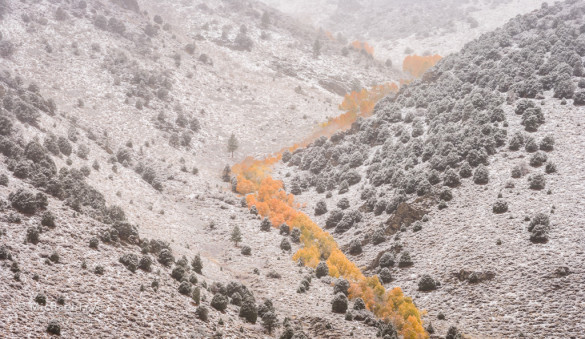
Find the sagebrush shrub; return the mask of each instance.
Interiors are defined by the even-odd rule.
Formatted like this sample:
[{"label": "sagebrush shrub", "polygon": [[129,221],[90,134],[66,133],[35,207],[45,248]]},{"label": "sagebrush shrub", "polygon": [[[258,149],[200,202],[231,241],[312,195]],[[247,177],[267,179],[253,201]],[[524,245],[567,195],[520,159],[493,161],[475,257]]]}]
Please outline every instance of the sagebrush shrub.
[{"label": "sagebrush shrub", "polygon": [[351,241],[349,245],[349,249],[348,252],[353,255],[357,255],[362,253],[362,248],[361,243],[362,242],[357,239],[355,239]]},{"label": "sagebrush shrub", "polygon": [[390,252],[386,252],[380,257],[379,264],[381,268],[386,268],[394,266],[395,262],[395,260],[394,255]]},{"label": "sagebrush shrub", "polygon": [[550,136],[545,136],[541,141],[539,146],[540,150],[549,152],[553,150],[555,141],[553,137],[549,135]]},{"label": "sagebrush shrub", "polygon": [[158,256],[158,261],[163,265],[169,267],[175,262],[175,259],[170,250],[166,248],[165,248],[160,251],[160,252]]},{"label": "sagebrush shrub", "polygon": [[243,245],[241,249],[241,254],[247,256],[251,255],[251,250],[250,246],[246,245]]},{"label": "sagebrush shrub", "polygon": [[295,243],[299,243],[300,241],[301,234],[301,230],[298,228],[293,228],[292,232],[291,233],[291,241]]},{"label": "sagebrush shrub", "polygon": [[198,307],[195,313],[197,318],[201,320],[202,321],[207,322],[208,320],[208,309],[204,306],[202,305]]},{"label": "sagebrush shrub", "polygon": [[178,292],[183,295],[190,295],[192,291],[192,287],[190,282],[186,281],[182,281],[179,286],[178,288]]},{"label": "sagebrush shrub", "polygon": [[408,267],[413,265],[413,261],[412,260],[409,252],[406,251],[401,254],[398,264],[399,267]]},{"label": "sagebrush shrub", "polygon": [[348,305],[348,300],[345,294],[341,293],[337,293],[333,299],[332,302],[332,312],[337,313],[344,313],[347,311]]},{"label": "sagebrush shrub", "polygon": [[315,207],[315,215],[318,216],[327,213],[327,206],[325,201],[323,200],[319,200],[321,201],[318,201]]},{"label": "sagebrush shrub", "polygon": [[315,274],[317,278],[319,278],[330,275],[329,274],[329,269],[327,264],[323,261],[321,261],[317,266],[315,270]]},{"label": "sagebrush shrub", "polygon": [[219,293],[214,295],[210,303],[211,306],[217,310],[222,312],[226,310],[228,305],[228,298],[224,295]]},{"label": "sagebrush shrub", "polygon": [[557,169],[555,164],[553,163],[554,162],[548,161],[545,166],[545,173],[549,174],[556,173]]},{"label": "sagebrush shrub", "polygon": [[493,213],[499,214],[504,213],[508,211],[508,205],[506,201],[502,200],[498,200],[493,204],[492,211],[493,209]]},{"label": "sagebrush shrub", "polygon": [[392,281],[392,276],[390,270],[386,267],[384,268],[383,268],[379,271],[378,276],[381,282],[384,284],[388,283]]},{"label": "sagebrush shrub", "polygon": [[123,255],[119,258],[119,262],[123,264],[126,268],[132,272],[135,272],[139,265],[139,259],[137,255],[133,253],[128,253]]},{"label": "sagebrush shrub", "polygon": [[422,277],[419,281],[418,285],[418,289],[421,291],[429,291],[434,290],[438,287],[435,281],[430,275],[426,274],[422,276]]},{"label": "sagebrush shrub", "polygon": [[532,155],[530,159],[529,164],[534,167],[539,167],[546,162],[548,158],[546,154],[542,151],[537,151]]},{"label": "sagebrush shrub", "polygon": [[479,184],[487,184],[489,180],[489,172],[487,167],[483,165],[479,165],[476,169],[474,173],[473,178],[474,183]]},{"label": "sagebrush shrub", "polygon": [[9,194],[8,199],[10,201],[13,208],[22,213],[30,214],[34,214],[39,207],[38,203],[37,198],[34,194],[27,190],[21,188],[16,191]]},{"label": "sagebrush shrub", "polygon": [[539,173],[540,174],[532,174],[528,177],[529,187],[530,188],[536,190],[541,190],[545,188],[546,182],[544,175]]}]

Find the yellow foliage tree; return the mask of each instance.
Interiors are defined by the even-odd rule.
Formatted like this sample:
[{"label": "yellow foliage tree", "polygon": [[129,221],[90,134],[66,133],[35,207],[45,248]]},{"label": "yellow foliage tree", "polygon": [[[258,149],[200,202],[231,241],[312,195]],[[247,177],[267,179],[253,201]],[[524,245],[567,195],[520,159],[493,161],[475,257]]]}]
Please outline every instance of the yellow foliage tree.
[{"label": "yellow foliage tree", "polygon": [[434,55],[424,56],[412,55],[407,55],[403,61],[403,71],[409,73],[416,78],[420,78],[427,70],[435,65],[442,57],[436,54]]}]

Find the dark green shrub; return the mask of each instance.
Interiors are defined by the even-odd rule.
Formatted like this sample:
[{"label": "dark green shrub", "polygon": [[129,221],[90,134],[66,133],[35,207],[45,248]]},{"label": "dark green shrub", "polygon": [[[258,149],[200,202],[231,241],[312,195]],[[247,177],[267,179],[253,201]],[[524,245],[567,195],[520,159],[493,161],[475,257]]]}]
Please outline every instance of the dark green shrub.
[{"label": "dark green shrub", "polygon": [[493,205],[492,209],[494,214],[500,214],[504,213],[508,211],[508,205],[506,201],[501,200],[497,200]]},{"label": "dark green shrub", "polygon": [[530,153],[536,152],[538,149],[539,148],[534,138],[530,137],[529,136],[526,140],[525,146],[525,150]]},{"label": "dark green shrub", "polygon": [[395,262],[395,260],[394,255],[390,252],[386,252],[380,257],[379,264],[381,268],[385,268],[394,266]]},{"label": "dark green shrub", "polygon": [[349,253],[353,255],[357,255],[362,253],[362,248],[361,243],[362,242],[357,239],[355,239],[351,241],[349,245]]},{"label": "dark green shrub", "polygon": [[430,275],[427,274],[423,275],[418,284],[418,289],[421,291],[429,291],[434,290],[438,287],[437,286],[436,282]]},{"label": "dark green shrub", "polygon": [[576,88],[571,79],[565,79],[567,80],[562,80],[555,83],[554,90],[554,96],[555,98],[566,99],[571,99],[573,96]]},{"label": "dark green shrub", "polygon": [[514,134],[514,135],[510,140],[509,145],[509,149],[513,151],[516,151],[520,149],[524,144],[525,140],[524,139],[524,135],[520,132],[518,132]]},{"label": "dark green shrub", "polygon": [[522,175],[522,170],[520,166],[516,166],[512,169],[511,174],[512,178],[520,178]]},{"label": "dark green shrub", "polygon": [[342,293],[347,296],[349,293],[350,283],[345,279],[338,279],[334,286],[334,294]]},{"label": "dark green shrub", "polygon": [[0,177],[0,186],[8,186],[9,180],[8,176],[5,174],[1,174]]},{"label": "dark green shrub", "polygon": [[21,188],[14,192],[10,193],[8,198],[13,208],[22,213],[29,214],[34,214],[39,207],[38,204],[37,197],[31,192]]},{"label": "dark green shrub", "polygon": [[281,240],[280,249],[284,251],[290,251],[291,249],[291,245],[289,241],[285,238]]},{"label": "dark green shrub", "polygon": [[340,184],[339,189],[339,194],[343,194],[349,191],[349,183],[345,180]]},{"label": "dark green shrub", "polygon": [[538,225],[543,225],[549,228],[550,222],[549,216],[544,213],[537,213],[531,220],[530,218],[530,223],[528,229],[528,231],[532,231],[535,226]]},{"label": "dark green shrub", "polygon": [[163,265],[167,267],[169,267],[174,263],[175,259],[170,250],[166,248],[161,250],[158,256],[158,261]]},{"label": "dark green shrub", "polygon": [[208,309],[204,306],[202,305],[198,307],[195,313],[196,313],[197,318],[201,320],[202,321],[207,322],[208,320]]},{"label": "dark green shrub", "polygon": [[318,216],[327,213],[327,206],[325,201],[323,200],[319,200],[321,201],[318,201],[315,207],[315,215]]},{"label": "dark green shrub", "polygon": [[384,268],[382,268],[379,273],[378,276],[381,282],[384,284],[388,283],[392,281],[392,276],[390,270],[386,267]]},{"label": "dark green shrub", "polygon": [[556,166],[554,163],[549,161],[549,162],[546,163],[545,169],[545,173],[550,174],[555,173],[557,171]]},{"label": "dark green shrub", "polygon": [[231,298],[230,303],[237,306],[241,306],[242,300],[242,299],[241,295],[237,292],[236,292],[232,294]]},{"label": "dark green shrub", "polygon": [[332,210],[326,220],[326,228],[331,228],[337,226],[338,222],[342,220],[344,213],[340,210],[335,209],[337,210]]},{"label": "dark green shrub", "polygon": [[290,151],[289,150],[285,150],[282,155],[282,159],[281,157],[282,162],[287,163],[292,157],[292,155]]},{"label": "dark green shrub", "polygon": [[55,218],[53,214],[49,211],[47,211],[42,215],[41,220],[41,225],[49,227],[55,227]]},{"label": "dark green shrub", "polygon": [[574,96],[574,105],[577,106],[581,106],[585,105],[585,91],[578,91]]},{"label": "dark green shrub", "polygon": [[534,108],[536,107],[535,103],[531,100],[526,99],[522,99],[517,102],[517,105],[515,109],[515,114],[519,115],[523,115],[527,108]]},{"label": "dark green shrub", "polygon": [[98,246],[100,242],[97,237],[91,237],[93,238],[89,239],[89,247],[97,250]]},{"label": "dark green shrub", "polygon": [[333,299],[332,302],[332,312],[337,313],[344,313],[347,311],[348,305],[348,300],[345,294],[341,293],[337,293]]},{"label": "dark green shrub", "polygon": [[365,301],[364,303],[363,299],[358,297],[354,301],[353,309],[356,310],[365,310],[366,308]]},{"label": "dark green shrub", "polygon": [[123,264],[126,268],[132,272],[135,272],[138,267],[139,263],[139,259],[137,255],[132,253],[128,253],[123,255],[119,258],[119,262]]},{"label": "dark green shrub", "polygon": [[453,197],[452,193],[450,189],[445,189],[443,190],[442,190],[439,196],[439,198],[445,201],[451,201]]},{"label": "dark green shrub", "polygon": [[7,116],[1,115],[0,116],[0,135],[6,136],[12,133],[12,122]]},{"label": "dark green shrub", "polygon": [[140,260],[138,266],[138,267],[144,271],[149,272],[151,271],[152,261],[152,259],[147,255],[143,255]]},{"label": "dark green shrub", "polygon": [[202,262],[200,254],[199,253],[192,259],[191,264],[191,265],[194,271],[199,274],[202,274],[203,263]]},{"label": "dark green shrub", "polygon": [[241,250],[241,254],[244,255],[248,256],[251,255],[251,250],[250,246],[244,245],[243,245]]},{"label": "dark green shrub", "polygon": [[27,229],[26,236],[26,241],[28,242],[36,245],[40,240],[39,237],[40,233],[37,227],[30,227]]},{"label": "dark green shrub", "polygon": [[244,298],[242,302],[242,306],[240,307],[239,316],[243,318],[248,322],[253,324],[256,323],[257,317],[258,317],[258,313],[257,308],[255,303],[252,299],[248,298]]},{"label": "dark green shrub", "polygon": [[60,136],[62,137],[59,137],[57,142],[60,152],[66,156],[70,156],[72,152],[72,146],[68,139],[67,138]]},{"label": "dark green shrub", "polygon": [[196,305],[199,305],[201,301],[201,293],[200,288],[196,286],[196,287],[193,288],[192,297],[192,298]]},{"label": "dark green shrub", "polygon": [[48,325],[47,328],[47,332],[54,335],[59,335],[61,334],[61,330],[60,323],[56,320],[51,320]]},{"label": "dark green shrub", "polygon": [[414,223],[413,228],[413,232],[418,232],[422,230],[422,222],[418,221]]},{"label": "dark green shrub", "polygon": [[463,335],[460,332],[455,326],[451,326],[448,330],[445,339],[463,339]]},{"label": "dark green shrub", "polygon": [[326,263],[327,262],[321,261],[317,266],[315,272],[316,277],[319,278],[330,275],[329,274],[329,269]]},{"label": "dark green shrub", "polygon": [[179,286],[178,288],[178,292],[183,295],[190,295],[192,291],[192,287],[190,282],[186,281],[182,281]]},{"label": "dark green shrub", "polygon": [[46,296],[44,294],[40,293],[35,297],[34,301],[40,305],[46,305]]},{"label": "dark green shrub", "polygon": [[181,265],[176,265],[173,269],[171,273],[171,277],[178,281],[182,281],[184,277],[185,277],[187,272],[185,267]]},{"label": "dark green shrub", "polygon": [[489,172],[486,166],[482,165],[479,165],[476,169],[474,173],[473,179],[474,183],[479,184],[487,184],[489,180]]},{"label": "dark green shrub", "polygon": [[408,267],[413,265],[413,261],[412,260],[409,252],[406,251],[401,254],[398,264],[399,267]]},{"label": "dark green shrub", "polygon": [[372,243],[375,245],[377,245],[381,243],[386,241],[386,239],[384,231],[381,229],[379,229],[375,231],[374,232],[372,235]]},{"label": "dark green shrub", "polygon": [[262,326],[267,330],[269,334],[271,334],[273,329],[274,329],[279,326],[278,319],[275,313],[271,311],[268,311],[262,315]]},{"label": "dark green shrub", "polygon": [[551,136],[545,136],[541,141],[539,146],[540,150],[545,151],[552,151],[554,148],[554,144],[555,142],[553,137]]},{"label": "dark green shrub", "polygon": [[[432,169],[429,173],[427,177],[428,182],[432,185],[434,185],[440,182],[441,179],[438,171],[434,169]],[[467,166],[469,166],[468,163]]]},{"label": "dark green shrub", "polygon": [[340,200],[336,206],[342,210],[344,210],[350,207],[350,205],[349,200],[345,197],[341,199]]},{"label": "dark green shrub", "polygon": [[446,172],[443,179],[443,183],[445,186],[454,187],[458,186],[460,183],[459,175],[452,169],[450,169],[446,171]]},{"label": "dark green shrub", "polygon": [[545,188],[546,182],[546,180],[543,174],[537,173],[539,174],[532,174],[528,177],[529,187],[531,189],[537,190],[541,190]]},{"label": "dark green shrub", "polygon": [[268,232],[269,232],[272,226],[272,224],[268,218],[264,218],[261,223],[260,227],[261,231]]},{"label": "dark green shrub", "polygon": [[279,228],[279,233],[282,235],[286,235],[284,236],[290,235],[290,230],[289,226],[285,223],[282,223]]},{"label": "dark green shrub", "polygon": [[54,263],[59,263],[60,261],[60,256],[57,252],[53,252],[49,257],[49,260]]},{"label": "dark green shrub", "polygon": [[550,227],[542,224],[536,224],[532,229],[530,235],[530,241],[537,243],[543,243],[547,241],[548,241],[548,233],[550,229]]},{"label": "dark green shrub", "polygon": [[300,243],[301,232],[299,228],[293,228],[292,232],[291,233],[291,241],[295,243]]},{"label": "dark green shrub", "polygon": [[539,167],[546,162],[548,158],[546,154],[542,151],[538,151],[532,155],[530,159],[529,164],[534,167]]},{"label": "dark green shrub", "polygon": [[12,256],[10,252],[6,246],[7,245],[0,245],[0,260],[12,259]]}]

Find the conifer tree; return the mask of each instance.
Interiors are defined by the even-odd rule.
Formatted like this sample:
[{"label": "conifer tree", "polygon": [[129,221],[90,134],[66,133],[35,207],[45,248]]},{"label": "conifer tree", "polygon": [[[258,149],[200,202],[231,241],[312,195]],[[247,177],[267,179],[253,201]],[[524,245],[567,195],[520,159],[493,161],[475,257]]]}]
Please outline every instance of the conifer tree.
[{"label": "conifer tree", "polygon": [[235,135],[232,133],[228,141],[228,145],[227,148],[228,152],[230,152],[232,157],[233,157],[233,153],[238,149],[239,145],[238,141]]},{"label": "conifer tree", "polygon": [[202,272],[203,264],[199,252],[193,259],[191,263],[193,270],[197,273],[201,274]]},{"label": "conifer tree", "polygon": [[231,241],[233,241],[234,242],[236,247],[238,246],[238,242],[241,242],[242,240],[242,235],[240,230],[238,226],[236,224],[233,229],[231,233]]},{"label": "conifer tree", "polygon": [[223,170],[222,175],[222,180],[225,182],[230,182],[230,178],[231,170],[230,166],[226,164],[226,165]]}]

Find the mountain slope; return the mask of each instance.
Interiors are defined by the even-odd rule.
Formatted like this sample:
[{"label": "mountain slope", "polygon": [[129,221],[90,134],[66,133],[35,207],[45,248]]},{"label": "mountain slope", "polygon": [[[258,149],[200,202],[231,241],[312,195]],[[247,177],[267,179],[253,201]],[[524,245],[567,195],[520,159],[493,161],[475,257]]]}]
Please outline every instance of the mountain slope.
[{"label": "mountain slope", "polygon": [[[390,95],[377,104],[374,117],[358,120],[348,131],[338,133],[328,140],[324,138],[283,158],[288,161],[275,168],[276,177],[285,180],[285,186],[302,192],[295,195],[318,224],[330,229],[348,256],[373,274],[388,274],[380,267],[382,254],[388,253],[395,263],[390,268],[391,280],[385,287],[401,286],[419,307],[428,310],[434,327],[444,330],[454,321],[463,332],[476,337],[519,337],[578,336],[584,329],[577,311],[584,300],[579,283],[583,278],[583,252],[578,240],[583,236],[579,199],[583,189],[579,179],[581,175],[583,106],[584,7],[580,2],[570,1],[550,6],[512,20],[503,27],[466,45],[461,52],[445,58],[419,81],[403,87],[397,95]],[[437,291],[419,291],[425,273],[441,283]],[[363,216],[361,222],[353,222],[348,211],[359,211]],[[329,213],[315,213],[318,201],[324,201]],[[435,319],[440,312],[446,316],[446,321]],[[405,252],[414,264],[410,268]],[[402,261],[405,268],[396,266]]]}]

